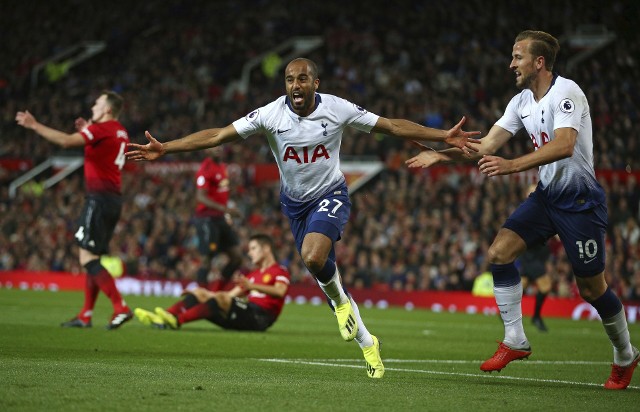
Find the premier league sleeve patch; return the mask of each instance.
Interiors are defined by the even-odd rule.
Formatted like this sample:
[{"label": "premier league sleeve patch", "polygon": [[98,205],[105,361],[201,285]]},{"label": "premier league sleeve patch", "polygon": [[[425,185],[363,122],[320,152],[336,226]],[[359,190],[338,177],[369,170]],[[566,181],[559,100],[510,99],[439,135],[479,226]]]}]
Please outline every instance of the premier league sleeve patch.
[{"label": "premier league sleeve patch", "polygon": [[253,111],[252,112],[245,116],[245,118],[248,122],[252,122],[253,121],[258,117],[259,111],[258,109]]},{"label": "premier league sleeve patch", "polygon": [[366,114],[367,112],[367,110],[360,106],[356,104],[354,104],[355,109],[360,113],[362,114]]},{"label": "premier league sleeve patch", "polygon": [[574,103],[571,99],[567,98],[565,98],[560,102],[559,107],[562,112],[567,113],[571,113],[573,112],[575,108],[575,104]]}]

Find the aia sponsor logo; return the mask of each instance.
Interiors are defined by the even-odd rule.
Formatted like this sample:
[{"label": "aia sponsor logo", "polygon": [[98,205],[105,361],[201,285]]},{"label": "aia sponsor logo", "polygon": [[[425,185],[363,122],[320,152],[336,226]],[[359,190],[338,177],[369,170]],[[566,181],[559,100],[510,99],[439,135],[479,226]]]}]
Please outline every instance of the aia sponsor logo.
[{"label": "aia sponsor logo", "polygon": [[285,150],[283,158],[283,162],[294,161],[299,164],[303,164],[313,163],[321,159],[331,159],[328,151],[324,145],[320,144],[312,148],[307,147],[295,148],[291,146],[287,147]]}]

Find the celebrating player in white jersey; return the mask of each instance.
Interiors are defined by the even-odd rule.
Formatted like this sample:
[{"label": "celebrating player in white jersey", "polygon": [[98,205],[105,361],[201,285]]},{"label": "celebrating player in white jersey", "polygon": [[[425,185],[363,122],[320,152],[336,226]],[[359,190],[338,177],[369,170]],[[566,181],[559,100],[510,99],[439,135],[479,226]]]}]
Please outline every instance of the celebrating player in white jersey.
[{"label": "celebrating player in white jersey", "polygon": [[[505,337],[495,354],[480,366],[483,371],[501,370],[512,360],[527,358],[532,352],[522,325],[522,285],[514,260],[529,247],[537,245],[558,234],[570,259],[581,296],[597,310],[613,346],[614,362],[611,375],[604,385],[606,389],[625,389],[629,384],[634,370],[640,360],[640,351],[631,345],[624,309],[620,301],[607,285],[604,277],[605,259],[605,234],[607,223],[607,208],[605,194],[596,179],[593,164],[593,146],[591,120],[586,97],[577,84],[552,72],[559,44],[553,36],[541,31],[525,31],[516,36],[510,67],[516,74],[516,85],[524,90],[510,101],[504,114],[481,141],[478,153],[471,153],[464,149],[448,149],[441,152],[426,150],[406,162],[410,167],[428,167],[438,162],[459,161],[480,156],[479,165],[480,171],[489,176],[505,175],[539,167],[540,181],[535,191],[513,212],[497,235],[488,252],[493,274],[495,296],[505,328]],[[491,155],[523,127],[532,141],[536,151],[514,159],[507,159]]]},{"label": "celebrating player in white jersey", "polygon": [[335,262],[334,243],[339,240],[349,216],[351,205],[344,176],[340,170],[339,153],[343,131],[348,126],[367,132],[373,131],[410,140],[443,141],[455,147],[476,150],[471,137],[480,133],[462,131],[463,119],[449,131],[427,128],[404,119],[387,119],[368,112],[361,107],[335,96],[317,93],[319,82],[317,66],[312,60],[298,58],[290,62],[285,69],[286,95],[223,128],[208,129],[162,144],[146,132],[149,143],[145,145],[130,145],[134,150],[126,154],[128,158],[134,160],[153,160],[167,153],[204,149],[235,141],[258,132],[265,133],[279,168],[281,181],[281,201],[283,213],[288,217],[298,250],[306,266],[315,277],[334,309],[342,338],[348,341],[355,339],[363,351],[369,377],[381,378],[384,373],[378,339],[369,333],[361,319],[355,302],[343,288]]}]

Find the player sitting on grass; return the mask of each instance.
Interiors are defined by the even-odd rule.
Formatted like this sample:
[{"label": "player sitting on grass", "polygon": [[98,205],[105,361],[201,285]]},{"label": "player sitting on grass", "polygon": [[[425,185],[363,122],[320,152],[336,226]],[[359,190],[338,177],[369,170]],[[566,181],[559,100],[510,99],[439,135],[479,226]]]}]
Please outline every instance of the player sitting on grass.
[{"label": "player sitting on grass", "polygon": [[236,286],[232,290],[212,292],[204,288],[198,288],[185,292],[183,299],[167,309],[156,307],[155,313],[139,308],[135,310],[136,317],[144,324],[163,329],[167,328],[178,329],[183,324],[201,319],[205,319],[225,329],[264,331],[275,322],[282,310],[290,281],[290,276],[287,270],[278,264],[274,255],[271,237],[259,233],[252,236],[248,244],[248,255],[257,269],[246,276],[242,276]]}]

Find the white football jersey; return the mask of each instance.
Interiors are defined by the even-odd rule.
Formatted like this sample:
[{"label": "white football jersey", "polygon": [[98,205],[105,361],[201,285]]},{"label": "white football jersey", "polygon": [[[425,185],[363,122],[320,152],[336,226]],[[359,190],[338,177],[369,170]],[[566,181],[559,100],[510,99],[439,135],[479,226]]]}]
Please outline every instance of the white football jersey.
[{"label": "white football jersey", "polygon": [[536,150],[555,138],[554,130],[568,127],[577,130],[577,138],[572,156],[539,167],[539,175],[543,192],[556,207],[566,210],[582,210],[590,208],[605,201],[604,191],[596,180],[593,159],[592,124],[587,99],[580,87],[571,80],[555,75],[549,90],[537,103],[531,89],[526,89],[511,99],[503,115],[495,124],[514,134],[524,126]]},{"label": "white football jersey", "polygon": [[316,108],[309,116],[303,117],[297,115],[289,106],[287,96],[282,96],[273,102],[253,111],[246,116],[233,122],[236,132],[244,138],[259,132],[265,133],[279,169],[282,191],[288,196],[297,200],[309,200],[317,198],[344,181],[344,176],[340,169],[339,152],[344,128],[350,126],[368,133],[376,124],[379,116],[368,112],[364,109],[344,99],[332,95],[316,93]]}]

